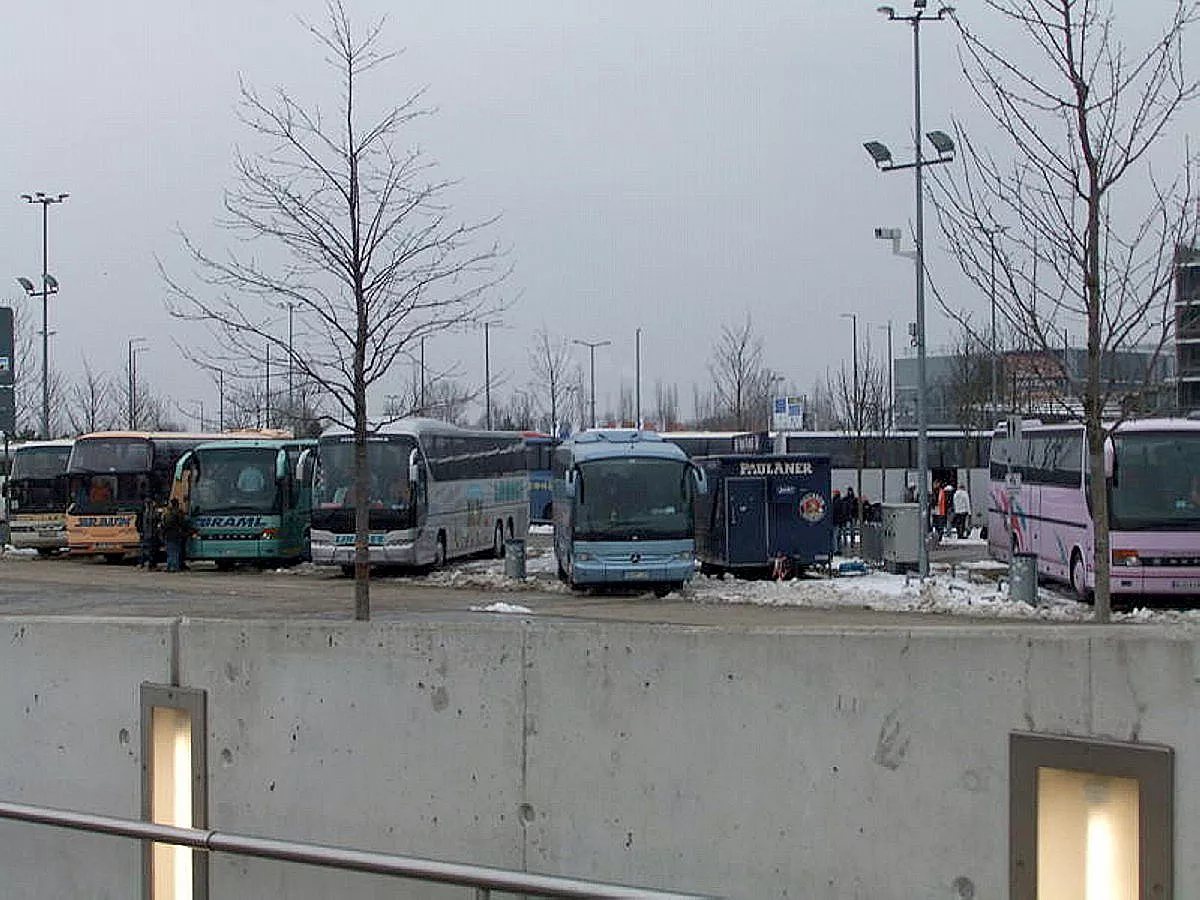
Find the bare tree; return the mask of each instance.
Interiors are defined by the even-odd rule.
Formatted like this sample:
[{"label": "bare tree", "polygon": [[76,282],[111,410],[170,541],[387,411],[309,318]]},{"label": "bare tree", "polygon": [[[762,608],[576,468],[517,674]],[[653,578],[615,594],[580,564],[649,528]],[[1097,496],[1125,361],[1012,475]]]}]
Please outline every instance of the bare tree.
[{"label": "bare tree", "polygon": [[548,414],[548,432],[556,437],[559,432],[560,417],[565,411],[565,402],[568,391],[571,362],[569,343],[565,337],[552,337],[544,325],[534,334],[534,345],[528,354],[532,376],[532,393],[537,399],[544,413]]},{"label": "bare tree", "polygon": [[65,407],[65,416],[70,431],[76,434],[85,434],[115,427],[120,420],[117,409],[116,391],[109,377],[92,369],[90,362],[85,359],[83,376],[69,387],[68,401]]},{"label": "bare tree", "polygon": [[[326,28],[308,27],[342,84],[337,115],[327,116],[281,88],[269,100],[244,84],[241,91],[241,120],[264,148],[258,155],[236,155],[237,184],[224,195],[225,226],[249,245],[249,250],[212,256],[182,235],[194,265],[194,287],[162,271],[170,291],[169,307],[178,318],[207,323],[221,347],[211,355],[237,374],[260,364],[264,342],[297,373],[321,386],[329,418],[350,428],[354,433],[355,561],[355,618],[369,619],[368,490],[368,389],[385,379],[399,359],[412,359],[422,337],[479,321],[500,311],[492,293],[505,274],[496,245],[476,246],[493,221],[454,223],[446,204],[452,182],[437,179],[421,150],[397,147],[402,130],[428,111],[420,106],[421,93],[413,94],[372,122],[363,123],[360,86],[376,68],[393,57],[380,49],[382,21],[356,33],[341,0],[330,0]],[[290,340],[279,324],[279,303],[292,304],[296,331]]]},{"label": "bare tree", "polygon": [[862,503],[862,471],[865,466],[868,444],[872,432],[881,434],[886,407],[886,378],[885,363],[875,356],[868,333],[861,341],[857,358],[848,365],[844,360],[835,374],[828,376],[826,389],[830,401],[832,414],[837,428],[847,433],[852,442],[856,472],[857,515],[860,532],[864,510]]},{"label": "bare tree", "polygon": [[676,384],[666,385],[660,380],[655,383],[654,415],[656,427],[661,431],[668,431],[678,426],[680,422],[678,392],[678,388]]},{"label": "bare tree", "polygon": [[[1002,47],[963,20],[956,20],[964,41],[963,72],[1012,154],[1007,162],[995,157],[996,139],[978,143],[960,126],[963,167],[938,177],[935,200],[942,230],[966,276],[988,292],[994,263],[1001,286],[994,300],[1025,346],[1048,360],[1063,359],[1054,382],[1062,411],[1084,424],[1092,472],[1102,472],[1105,441],[1150,383],[1173,326],[1170,299],[1173,253],[1189,230],[1192,160],[1184,160],[1179,174],[1162,182],[1152,171],[1148,157],[1182,109],[1197,96],[1197,84],[1184,70],[1183,34],[1200,16],[1195,0],[1173,0],[1155,40],[1144,51],[1129,51],[1117,30],[1111,5],[1070,0],[984,0],[983,7],[1025,36],[1041,62],[1021,58],[1009,43]],[[1093,478],[1090,491],[1095,529],[1094,555],[1096,618],[1103,622],[1110,618],[1110,550],[1106,480]],[[1064,327],[1082,330],[1087,339],[1084,372],[1069,371],[1066,354],[1057,353]],[[1131,387],[1127,370],[1119,379],[1107,366],[1133,347],[1147,349],[1140,387]],[[1082,559],[1071,560],[1073,581],[1083,575]],[[1008,228],[999,242],[996,225]]]},{"label": "bare tree", "polygon": [[[960,331],[950,354],[950,367],[940,384],[936,385],[945,399],[949,414],[957,427],[968,432],[977,432],[994,424],[990,420],[992,368],[998,362],[989,354],[989,349],[970,325],[969,317]],[[1003,390],[1003,378],[997,378],[999,386]]]},{"label": "bare tree", "polygon": [[764,374],[762,363],[763,351],[763,340],[755,335],[749,315],[738,328],[723,325],[709,365],[718,406],[717,415],[726,420],[727,424],[737,429],[748,429],[751,425],[756,401],[759,397]]}]

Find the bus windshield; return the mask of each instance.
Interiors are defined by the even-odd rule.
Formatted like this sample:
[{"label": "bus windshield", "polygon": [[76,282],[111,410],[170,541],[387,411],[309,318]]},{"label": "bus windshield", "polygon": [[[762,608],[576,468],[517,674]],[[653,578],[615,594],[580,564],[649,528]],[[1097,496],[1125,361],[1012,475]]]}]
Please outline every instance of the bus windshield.
[{"label": "bus windshield", "polygon": [[246,448],[237,450],[224,449],[220,451],[197,451],[193,457],[194,477],[190,492],[190,503],[194,514],[278,513],[280,496],[275,475],[278,450],[274,448]]},{"label": "bus windshield", "polygon": [[585,540],[682,539],[693,537],[693,519],[690,468],[684,461],[641,457],[624,457],[589,461],[580,464],[575,507],[575,538]]},{"label": "bus windshield", "polygon": [[149,471],[151,462],[151,449],[149,441],[139,438],[100,438],[92,440],[81,440],[75,444],[70,457],[70,470],[73,474],[94,473],[143,473]]},{"label": "bus windshield", "polygon": [[1114,438],[1115,462],[1110,504],[1111,524],[1114,530],[1200,530],[1200,432],[1181,433],[1142,433],[1118,435]]},{"label": "bus windshield", "polygon": [[[411,485],[409,479],[409,458],[416,445],[413,437],[400,436],[383,439],[368,439],[367,457],[370,473],[369,502],[372,507],[407,511],[411,506]],[[318,457],[318,467],[313,490],[313,509],[340,509],[353,507],[354,447],[352,439],[339,438],[335,441],[322,441]]]},{"label": "bus windshield", "polygon": [[36,447],[22,448],[16,452],[10,476],[10,482],[25,479],[51,479],[65,474],[71,450],[71,446],[58,446],[56,447]]}]

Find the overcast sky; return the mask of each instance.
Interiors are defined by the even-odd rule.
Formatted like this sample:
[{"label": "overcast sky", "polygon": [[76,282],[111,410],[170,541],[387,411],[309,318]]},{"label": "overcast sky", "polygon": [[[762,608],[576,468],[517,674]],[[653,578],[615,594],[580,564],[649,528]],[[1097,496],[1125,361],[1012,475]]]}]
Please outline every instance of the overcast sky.
[{"label": "overcast sky", "polygon": [[[684,413],[690,415],[693,382],[707,383],[706,363],[719,328],[750,317],[765,342],[765,363],[803,392],[851,352],[849,311],[881,350],[890,318],[899,356],[914,309],[913,267],[872,236],[876,225],[909,225],[914,214],[912,173],[879,174],[860,145],[870,137],[886,141],[900,160],[912,154],[912,30],[878,16],[875,0],[726,0],[612,0],[602,5],[546,0],[433,4],[346,0],[357,25],[388,15],[384,44],[406,52],[362,85],[380,108],[425,85],[439,113],[412,135],[450,178],[460,179],[455,210],[466,218],[502,214],[495,236],[510,249],[514,272],[503,293],[515,302],[490,342],[495,397],[527,384],[529,338],[540,325],[568,338],[613,341],[595,355],[599,407],[615,401],[618,383],[634,381],[634,328],[643,328],[643,395],[658,381],[678,384]],[[229,236],[213,228],[237,145],[256,149],[235,116],[239,77],[265,91],[282,84],[299,98],[333,108],[338,84],[296,17],[324,23],[322,0],[211,0],[202,4],[125,0],[115,3],[9,3],[0,17],[9,38],[0,66],[6,138],[1,145],[0,269],[9,273],[9,302],[33,307],[40,328],[40,303],[22,298],[15,275],[37,276],[41,266],[41,209],[19,200],[27,191],[70,192],[68,201],[49,210],[49,265],[62,290],[51,302],[51,366],[75,377],[83,361],[123,379],[130,336],[150,338],[138,374],[181,401],[215,403],[215,388],[181,361],[169,338],[203,341],[203,333],[168,318],[154,259],[179,260],[178,225],[218,254]],[[924,125],[950,130],[951,118],[983,122],[958,72],[955,29],[939,23],[923,28]],[[458,359],[466,380],[483,381],[483,339],[482,334],[429,340],[429,360]],[[930,231],[928,266],[952,290],[965,291]],[[951,325],[930,307],[930,349],[950,339]],[[987,298],[962,296],[960,305],[986,313]],[[398,390],[409,372],[399,371],[381,394]],[[978,13],[963,1],[959,15]]]}]

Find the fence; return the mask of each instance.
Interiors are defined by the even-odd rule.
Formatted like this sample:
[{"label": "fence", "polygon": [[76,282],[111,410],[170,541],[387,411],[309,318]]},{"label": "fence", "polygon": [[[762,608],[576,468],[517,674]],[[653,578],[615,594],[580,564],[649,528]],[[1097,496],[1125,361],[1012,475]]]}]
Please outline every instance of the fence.
[{"label": "fence", "polygon": [[194,849],[305,864],[468,887],[473,890],[473,900],[489,900],[492,890],[549,898],[595,898],[599,900],[704,900],[698,895],[676,893],[471,865],[219,832],[211,829],[195,829],[0,801],[0,818],[189,847]]}]

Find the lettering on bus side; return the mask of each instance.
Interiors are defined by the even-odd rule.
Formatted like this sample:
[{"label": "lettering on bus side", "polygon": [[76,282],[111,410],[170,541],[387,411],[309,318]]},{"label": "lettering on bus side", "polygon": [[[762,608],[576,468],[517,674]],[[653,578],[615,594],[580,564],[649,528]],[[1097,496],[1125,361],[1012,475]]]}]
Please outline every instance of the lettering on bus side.
[{"label": "lettering on bus side", "polygon": [[126,515],[124,516],[83,516],[78,519],[78,526],[82,528],[91,528],[132,527],[134,523],[134,515]]},{"label": "lettering on bus side", "polygon": [[739,463],[738,476],[798,475],[813,475],[813,463],[806,461],[778,461],[756,462],[744,461]]},{"label": "lettering on bus side", "polygon": [[240,516],[204,516],[198,517],[192,522],[197,529],[219,528],[250,528],[261,529],[263,525],[263,517],[254,515],[244,515]]}]

